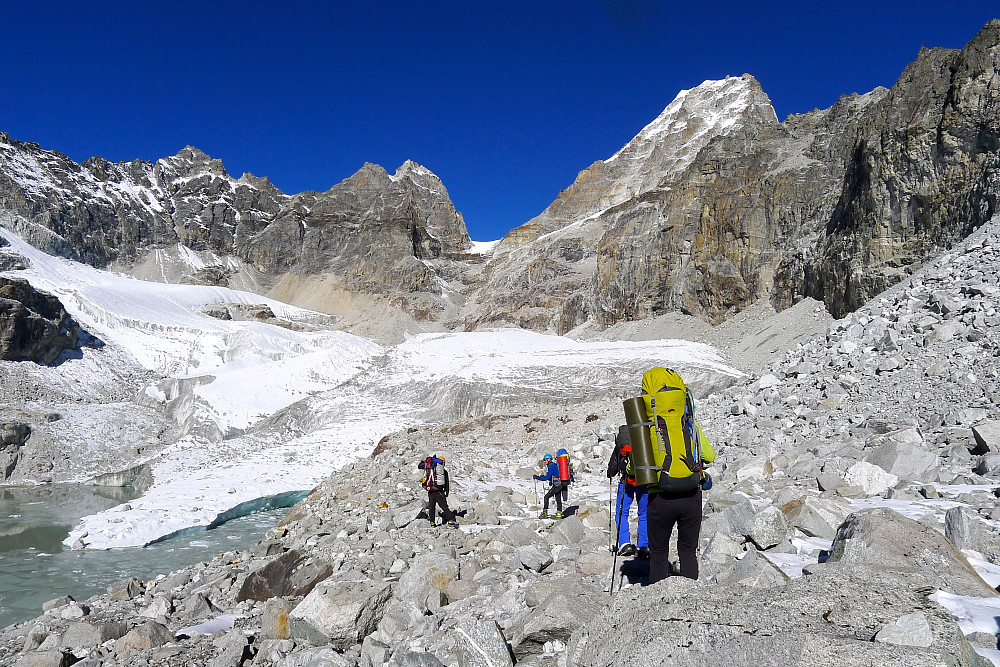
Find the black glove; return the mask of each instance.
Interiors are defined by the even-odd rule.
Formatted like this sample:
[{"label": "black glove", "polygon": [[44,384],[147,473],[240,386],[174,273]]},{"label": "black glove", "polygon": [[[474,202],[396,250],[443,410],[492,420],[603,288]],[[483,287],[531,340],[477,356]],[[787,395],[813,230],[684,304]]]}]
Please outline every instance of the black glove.
[{"label": "black glove", "polygon": [[540,480],[540,477],[536,474],[532,476],[534,480]]}]

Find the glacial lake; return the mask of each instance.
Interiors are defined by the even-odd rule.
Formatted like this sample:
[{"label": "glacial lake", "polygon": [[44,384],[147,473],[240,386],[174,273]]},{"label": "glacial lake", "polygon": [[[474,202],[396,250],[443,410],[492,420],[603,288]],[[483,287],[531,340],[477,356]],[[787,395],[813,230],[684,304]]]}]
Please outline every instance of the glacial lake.
[{"label": "glacial lake", "polygon": [[66,594],[80,601],[105,591],[109,584],[130,577],[148,581],[157,575],[210,559],[224,552],[254,547],[287,512],[288,508],[267,510],[230,520],[215,529],[186,533],[143,548],[104,550],[71,550],[61,544],[79,518],[131,500],[138,495],[132,489],[76,485],[49,485],[34,487],[0,487],[0,628],[41,615],[44,602]]}]

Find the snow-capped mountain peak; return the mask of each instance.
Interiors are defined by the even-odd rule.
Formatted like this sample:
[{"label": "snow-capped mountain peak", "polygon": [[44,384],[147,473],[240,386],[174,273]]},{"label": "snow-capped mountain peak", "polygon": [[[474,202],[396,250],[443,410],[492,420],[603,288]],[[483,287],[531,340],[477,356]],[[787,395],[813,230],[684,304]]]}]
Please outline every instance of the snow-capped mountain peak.
[{"label": "snow-capped mountain peak", "polygon": [[679,174],[709,141],[749,122],[779,123],[769,99],[753,76],[745,74],[741,77],[728,77],[722,80],[709,80],[692,89],[682,90],[660,115],[645,127],[624,147],[603,163],[621,175],[649,173],[652,160],[668,168],[656,176]]}]

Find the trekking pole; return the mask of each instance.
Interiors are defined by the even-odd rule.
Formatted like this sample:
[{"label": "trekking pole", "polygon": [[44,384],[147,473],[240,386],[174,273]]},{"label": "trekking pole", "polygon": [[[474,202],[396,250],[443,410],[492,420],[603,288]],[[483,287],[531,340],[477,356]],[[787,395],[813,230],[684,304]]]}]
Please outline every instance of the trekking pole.
[{"label": "trekking pole", "polygon": [[612,549],[612,536],[613,534],[612,521],[614,513],[612,502],[613,503],[614,494],[612,490],[612,478],[609,477],[609,551],[613,550]]},{"label": "trekking pole", "polygon": [[534,490],[536,508],[538,506],[539,502],[537,486],[537,479],[535,479],[534,482]]},{"label": "trekking pole", "polygon": [[[614,581],[617,570],[617,557],[620,546],[618,538],[616,540],[616,544],[613,559],[613,566],[611,574],[612,577],[609,594],[613,596],[614,590]],[[618,506],[616,530],[616,534],[620,534],[620,526],[622,510],[624,504],[622,501]]]}]

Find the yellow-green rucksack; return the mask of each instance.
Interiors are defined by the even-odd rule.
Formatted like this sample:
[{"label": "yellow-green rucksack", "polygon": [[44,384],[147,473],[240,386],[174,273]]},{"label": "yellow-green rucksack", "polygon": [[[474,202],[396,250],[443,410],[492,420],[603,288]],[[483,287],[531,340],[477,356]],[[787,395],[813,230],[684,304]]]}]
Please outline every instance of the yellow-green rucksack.
[{"label": "yellow-green rucksack", "polygon": [[700,431],[695,422],[693,397],[678,373],[668,368],[658,367],[647,370],[642,379],[642,399],[645,405],[652,445],[653,462],[660,471],[656,487],[662,490],[680,492],[692,491],[700,485],[703,475],[702,469]]}]

